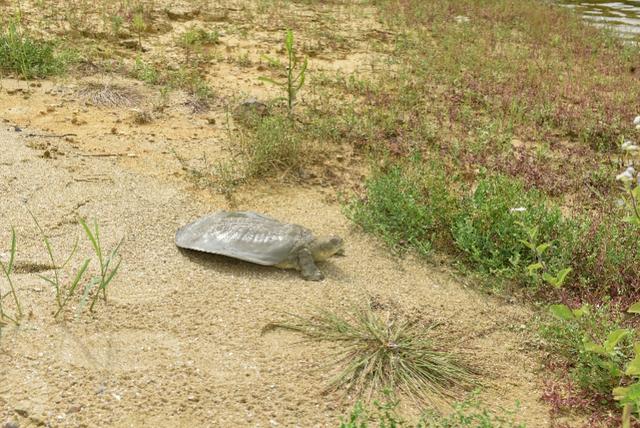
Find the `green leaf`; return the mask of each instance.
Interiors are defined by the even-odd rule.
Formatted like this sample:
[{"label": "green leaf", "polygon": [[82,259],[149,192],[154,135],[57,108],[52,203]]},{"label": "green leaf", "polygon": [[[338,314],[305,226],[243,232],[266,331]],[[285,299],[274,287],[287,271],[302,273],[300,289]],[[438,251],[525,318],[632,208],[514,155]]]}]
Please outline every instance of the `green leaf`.
[{"label": "green leaf", "polygon": [[635,403],[640,400],[640,383],[637,382],[626,387],[618,387],[613,389],[614,399],[620,401],[628,403]]},{"label": "green leaf", "polygon": [[81,267],[78,271],[74,280],[71,284],[71,287],[69,288],[68,295],[69,296],[73,295],[77,287],[80,282],[82,277],[87,269],[89,264],[90,264],[91,259],[86,259]]},{"label": "green leaf", "polygon": [[528,241],[520,239],[519,242],[526,246],[528,248],[532,251],[535,252],[536,249],[535,244],[532,243]]},{"label": "green leaf", "polygon": [[563,285],[565,281],[567,276],[572,270],[572,268],[565,268],[560,271],[556,274],[557,286],[559,287]]},{"label": "green leaf", "polygon": [[615,400],[619,401],[626,397],[627,393],[628,393],[630,388],[628,387],[617,387],[613,389],[613,393],[614,399]]},{"label": "green leaf", "polygon": [[258,77],[258,80],[273,84],[279,86],[285,86],[286,84],[287,83],[278,82],[272,79],[267,77],[261,76],[262,77]]},{"label": "green leaf", "polygon": [[636,355],[634,359],[628,364],[626,370],[625,369],[625,374],[629,376],[639,376],[640,374],[640,355]]},{"label": "green leaf", "polygon": [[587,352],[591,352],[600,354],[604,355],[608,355],[608,354],[604,347],[593,342],[588,340],[583,339],[583,344],[584,348]]},{"label": "green leaf", "polygon": [[548,243],[544,243],[537,246],[536,251],[538,255],[542,255],[550,246],[552,244]]},{"label": "green leaf", "polygon": [[12,226],[11,231],[12,234],[11,241],[10,257],[6,270],[6,274],[9,275],[13,272],[12,271],[15,259],[16,249],[16,237],[15,228],[13,227]]},{"label": "green leaf", "polygon": [[578,319],[582,318],[584,315],[588,314],[590,310],[588,304],[584,304],[581,308],[577,309],[574,309],[573,312],[574,316]]},{"label": "green leaf", "polygon": [[548,273],[544,273],[543,276],[543,280],[545,281],[554,287],[559,288],[559,286],[556,277],[555,277]]},{"label": "green leaf", "polygon": [[640,218],[639,218],[636,216],[628,216],[623,219],[623,221],[635,225],[640,225]]},{"label": "green leaf", "polygon": [[538,270],[542,269],[543,267],[542,263],[541,263],[537,262],[539,263],[534,263],[527,266],[527,270],[529,275],[531,275],[537,271]]},{"label": "green leaf", "polygon": [[623,338],[631,333],[629,329],[617,329],[611,332],[610,332],[606,340],[603,345],[605,350],[610,353],[614,350],[617,345]]},{"label": "green leaf", "polygon": [[636,314],[640,313],[640,302],[635,302],[637,303],[632,304],[627,310],[628,313],[632,313]]},{"label": "green leaf", "polygon": [[551,314],[560,319],[567,321],[572,320],[575,318],[573,313],[570,308],[563,304],[556,304],[549,307]]}]

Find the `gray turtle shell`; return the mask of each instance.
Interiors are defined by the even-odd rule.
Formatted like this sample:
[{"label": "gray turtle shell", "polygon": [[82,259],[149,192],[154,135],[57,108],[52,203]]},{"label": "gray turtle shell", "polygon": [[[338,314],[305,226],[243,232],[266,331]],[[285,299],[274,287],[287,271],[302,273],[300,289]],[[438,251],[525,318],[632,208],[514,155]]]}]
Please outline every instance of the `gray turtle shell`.
[{"label": "gray turtle shell", "polygon": [[315,239],[311,231],[299,225],[282,223],[270,217],[252,212],[230,212],[222,211],[202,217],[191,223],[184,226],[177,230],[175,241],[178,247],[188,249],[227,256],[254,263],[269,266],[276,265],[286,260],[298,250]]}]

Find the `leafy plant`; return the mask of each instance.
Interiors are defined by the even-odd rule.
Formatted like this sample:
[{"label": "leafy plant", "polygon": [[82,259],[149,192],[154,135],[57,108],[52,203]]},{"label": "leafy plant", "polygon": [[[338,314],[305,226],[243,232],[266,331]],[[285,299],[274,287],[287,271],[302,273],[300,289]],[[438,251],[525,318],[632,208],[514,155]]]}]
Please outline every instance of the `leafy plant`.
[{"label": "leafy plant", "polygon": [[329,383],[327,390],[346,388],[371,399],[375,392],[387,390],[394,392],[400,392],[419,401],[431,401],[445,397],[453,397],[456,390],[464,389],[475,383],[475,376],[450,353],[438,350],[427,336],[429,328],[420,328],[405,320],[376,313],[369,304],[355,309],[347,313],[337,313],[323,308],[308,316],[291,315],[289,321],[272,323],[267,327],[290,330],[304,335],[308,340],[333,342],[341,346],[335,366],[342,366],[339,372]]},{"label": "leafy plant", "polygon": [[560,270],[554,275],[548,272],[548,269],[543,257],[544,253],[552,246],[549,242],[538,243],[538,226],[528,226],[523,223],[519,222],[517,223],[522,226],[528,238],[520,240],[531,252],[534,257],[534,262],[530,264],[526,267],[528,274],[533,277],[537,277],[541,274],[543,280],[553,287],[557,289],[561,288],[572,268],[568,267]]},{"label": "leafy plant", "polygon": [[[291,115],[299,91],[305,82],[308,63],[307,58],[304,58],[301,66],[295,51],[294,44],[294,36],[292,30],[286,32],[284,45],[287,55],[288,62],[286,69],[287,80],[284,82],[279,82],[273,79],[266,77],[260,77],[260,80],[279,86],[285,89],[286,93],[286,98],[289,114]],[[282,67],[278,60],[265,56],[269,63],[276,68]]]},{"label": "leafy plant", "polygon": [[[12,275],[16,254],[16,236],[15,229],[11,228],[11,246],[9,254],[9,260],[4,264],[0,259],[0,266],[7,281],[9,287],[9,291],[3,294],[2,288],[0,291],[0,327],[5,319],[17,325],[19,322],[23,314],[21,304],[16,292],[15,286],[12,279]],[[3,301],[10,296],[13,298],[13,302],[16,308],[16,312],[15,316],[11,316],[4,310]]]},{"label": "leafy plant", "polygon": [[156,68],[151,64],[144,62],[139,55],[136,59],[135,64],[133,69],[133,73],[137,79],[141,80],[149,84],[157,84],[160,79],[160,74]]},{"label": "leafy plant", "polygon": [[594,308],[586,304],[576,309],[572,309],[563,304],[554,304],[548,308],[556,321],[550,321],[541,327],[542,336],[548,341],[549,349],[555,354],[571,364],[570,371],[571,377],[581,389],[597,395],[605,396],[609,395],[614,387],[619,386],[624,377],[624,369],[626,362],[630,360],[631,350],[631,345],[634,335],[632,330],[623,328],[609,319],[608,311],[604,307]]},{"label": "leafy plant", "polygon": [[[623,423],[623,428],[630,428],[631,424],[632,412],[640,417],[640,342],[635,342],[633,348],[634,357],[630,360],[626,366],[624,374],[632,380],[624,386],[619,386],[613,389],[614,399],[618,401],[623,407],[622,419]],[[630,307],[627,312],[634,314],[640,314],[640,301]]]},{"label": "leafy plant", "polygon": [[[473,194],[463,200],[463,206],[452,227],[453,236],[457,245],[468,257],[470,262],[478,268],[489,273],[500,274],[508,278],[520,277],[524,272],[533,272],[539,269],[539,258],[553,243],[559,235],[563,226],[563,220],[559,209],[552,206],[547,208],[545,196],[536,190],[525,190],[520,181],[501,176],[496,176],[481,180]],[[547,260],[549,267],[557,265],[557,260]]]}]

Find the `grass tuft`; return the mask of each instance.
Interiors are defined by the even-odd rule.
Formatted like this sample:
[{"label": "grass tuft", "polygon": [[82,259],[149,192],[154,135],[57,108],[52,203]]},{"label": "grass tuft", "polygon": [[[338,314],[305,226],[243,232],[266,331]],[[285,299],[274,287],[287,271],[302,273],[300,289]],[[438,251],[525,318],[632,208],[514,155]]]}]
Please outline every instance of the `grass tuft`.
[{"label": "grass tuft", "polygon": [[379,391],[388,390],[401,393],[423,403],[455,397],[455,393],[472,385],[475,381],[475,376],[450,353],[438,350],[427,336],[429,329],[419,328],[408,321],[387,315],[383,316],[375,312],[370,303],[363,307],[354,309],[349,313],[340,313],[322,308],[312,315],[305,316],[293,315],[288,321],[269,324],[268,329],[283,329],[301,333],[309,340],[335,343],[341,346],[335,366],[341,366],[339,373],[330,382],[326,390],[346,389],[355,392],[369,400]]},{"label": "grass tuft", "polygon": [[0,70],[15,73],[26,79],[43,78],[51,75],[58,74],[64,70],[64,61],[60,58],[54,55],[54,46],[52,42],[39,40],[32,38],[29,34],[24,32],[12,21],[4,30],[0,31]]},{"label": "grass tuft", "polygon": [[295,131],[295,125],[287,118],[279,116],[269,116],[260,121],[255,130],[242,135],[240,142],[242,153],[246,163],[245,172],[247,178],[258,178],[299,169],[303,162],[304,157],[302,139]]},{"label": "grass tuft", "polygon": [[90,82],[83,85],[78,91],[78,95],[93,105],[113,108],[118,107],[132,107],[138,104],[141,100],[141,96],[135,89],[116,84],[106,83]]}]

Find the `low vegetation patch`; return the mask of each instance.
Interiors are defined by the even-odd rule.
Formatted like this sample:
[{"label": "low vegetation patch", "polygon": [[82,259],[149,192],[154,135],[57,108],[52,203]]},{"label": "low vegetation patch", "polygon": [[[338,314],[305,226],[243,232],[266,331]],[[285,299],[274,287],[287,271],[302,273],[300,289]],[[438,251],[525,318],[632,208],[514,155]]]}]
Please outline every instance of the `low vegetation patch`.
[{"label": "low vegetation patch", "polygon": [[409,248],[413,248],[423,255],[428,255],[437,244],[447,245],[451,241],[449,231],[453,218],[457,213],[459,205],[447,186],[447,175],[442,165],[434,161],[423,161],[418,155],[410,161],[389,166],[386,171],[380,170],[365,182],[365,193],[347,202],[345,212],[350,219],[362,226],[364,230],[373,233],[378,236],[396,252],[401,252]]},{"label": "low vegetation patch", "polygon": [[452,225],[452,234],[457,248],[465,254],[470,264],[483,272],[511,278],[520,277],[525,282],[521,275],[526,272],[526,267],[537,261],[532,253],[528,239],[528,230],[535,227],[537,231],[536,237],[538,241],[530,243],[535,246],[545,243],[554,246],[564,224],[559,208],[548,203],[545,195],[535,189],[525,190],[522,182],[502,176],[493,176],[479,181],[473,193],[464,197],[460,211]]},{"label": "low vegetation patch", "polygon": [[60,73],[65,69],[65,61],[54,53],[54,43],[49,41],[45,41],[34,38],[22,28],[20,28],[15,22],[11,22],[0,31],[0,70],[6,72],[13,73],[25,79],[41,78]]}]

